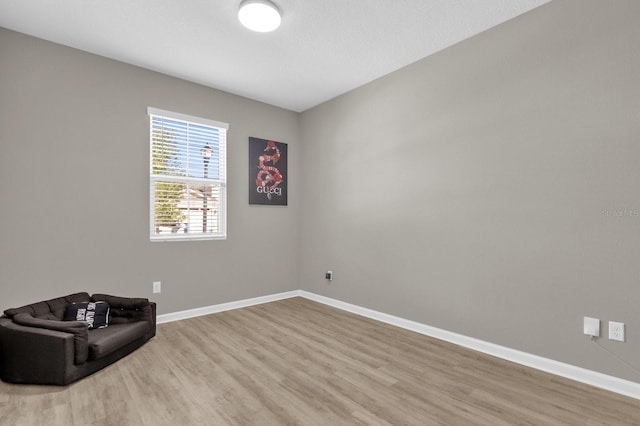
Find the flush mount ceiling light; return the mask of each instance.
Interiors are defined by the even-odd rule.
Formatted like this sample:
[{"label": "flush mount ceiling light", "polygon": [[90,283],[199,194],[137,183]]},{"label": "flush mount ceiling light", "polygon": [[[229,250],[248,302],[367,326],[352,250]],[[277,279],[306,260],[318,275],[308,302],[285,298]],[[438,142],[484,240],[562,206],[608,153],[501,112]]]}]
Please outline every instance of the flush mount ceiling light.
[{"label": "flush mount ceiling light", "polygon": [[247,28],[253,31],[260,32],[269,32],[275,30],[280,26],[281,20],[280,12],[275,4],[268,0],[246,0],[241,3],[238,15],[240,22]]}]

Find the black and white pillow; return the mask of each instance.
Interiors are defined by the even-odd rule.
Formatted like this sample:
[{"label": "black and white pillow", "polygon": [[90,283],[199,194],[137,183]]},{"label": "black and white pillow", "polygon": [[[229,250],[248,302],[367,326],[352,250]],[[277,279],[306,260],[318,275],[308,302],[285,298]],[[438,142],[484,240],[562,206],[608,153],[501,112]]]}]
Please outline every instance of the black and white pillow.
[{"label": "black and white pillow", "polygon": [[88,323],[89,329],[104,328],[108,326],[109,310],[109,303],[102,301],[96,302],[83,302],[73,303],[66,306],[64,317],[64,321],[82,321]]}]

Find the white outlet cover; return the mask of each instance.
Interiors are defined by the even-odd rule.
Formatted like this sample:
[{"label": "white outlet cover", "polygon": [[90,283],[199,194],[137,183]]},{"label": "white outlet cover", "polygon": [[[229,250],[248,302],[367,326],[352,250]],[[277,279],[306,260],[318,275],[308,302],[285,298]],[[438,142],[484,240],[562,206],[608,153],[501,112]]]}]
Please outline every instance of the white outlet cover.
[{"label": "white outlet cover", "polygon": [[584,334],[596,337],[600,337],[600,320],[595,318],[588,317],[584,317]]},{"label": "white outlet cover", "polygon": [[625,324],[619,322],[609,321],[609,339],[624,342],[625,340]]},{"label": "white outlet cover", "polygon": [[153,282],[153,293],[161,293],[161,282],[159,281],[155,281],[157,282]]}]

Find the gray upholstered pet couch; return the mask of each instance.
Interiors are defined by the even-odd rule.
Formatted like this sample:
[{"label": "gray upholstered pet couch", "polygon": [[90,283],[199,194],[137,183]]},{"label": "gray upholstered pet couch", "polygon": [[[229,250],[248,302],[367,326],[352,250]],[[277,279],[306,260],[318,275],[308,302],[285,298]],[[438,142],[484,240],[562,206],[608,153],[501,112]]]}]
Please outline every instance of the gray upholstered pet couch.
[{"label": "gray upholstered pet couch", "polygon": [[[154,303],[142,298],[126,298],[100,294],[76,293],[71,295],[44,301],[4,311],[4,315],[0,319],[0,378],[6,382],[35,384],[66,385],[95,372],[127,355],[137,349],[156,334],[156,307]],[[73,303],[105,301],[109,304],[109,325],[105,328],[89,329],[87,323],[78,321],[63,321],[66,306]]]}]

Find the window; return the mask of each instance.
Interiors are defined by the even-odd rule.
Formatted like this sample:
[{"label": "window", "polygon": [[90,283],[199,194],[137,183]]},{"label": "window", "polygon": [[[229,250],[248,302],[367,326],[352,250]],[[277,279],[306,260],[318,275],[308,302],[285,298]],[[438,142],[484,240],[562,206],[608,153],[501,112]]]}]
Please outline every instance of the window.
[{"label": "window", "polygon": [[228,124],[148,107],[150,119],[150,241],[226,239],[226,137]]}]

